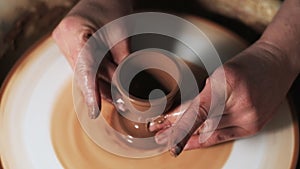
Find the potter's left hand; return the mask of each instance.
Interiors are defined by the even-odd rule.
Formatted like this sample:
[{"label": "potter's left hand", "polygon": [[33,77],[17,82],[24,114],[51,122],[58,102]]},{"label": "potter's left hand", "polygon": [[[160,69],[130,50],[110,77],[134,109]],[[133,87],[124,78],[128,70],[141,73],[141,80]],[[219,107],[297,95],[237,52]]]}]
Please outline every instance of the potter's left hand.
[{"label": "potter's left hand", "polygon": [[[113,45],[116,40],[123,35],[126,34],[126,30],[120,25],[114,27],[100,32],[95,32],[109,22],[131,13],[132,9],[131,0],[81,0],[76,5],[59,24],[52,33],[53,38],[69,62],[76,76],[76,84],[78,85],[81,92],[88,107],[89,116],[93,119],[98,117],[101,107],[101,99],[109,99],[110,86],[106,83],[111,83],[111,78],[117,66],[129,53],[128,42],[126,39],[115,45]],[[96,51],[104,46],[110,48],[111,57],[105,57],[102,61],[99,70],[98,69],[99,65],[97,63],[100,59]],[[100,85],[99,84],[100,79],[107,82]],[[95,78],[97,72],[100,78]]]}]

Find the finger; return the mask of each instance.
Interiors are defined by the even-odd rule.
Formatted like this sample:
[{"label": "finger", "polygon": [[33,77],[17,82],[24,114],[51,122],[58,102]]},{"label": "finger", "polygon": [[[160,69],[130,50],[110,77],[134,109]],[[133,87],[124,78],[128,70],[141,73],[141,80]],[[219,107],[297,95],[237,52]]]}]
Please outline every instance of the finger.
[{"label": "finger", "polygon": [[253,134],[254,134],[260,131],[264,126],[270,118],[258,118],[256,113],[255,113],[251,111],[245,111],[241,114],[242,113],[226,113],[225,115],[211,118],[208,118],[199,128],[194,134],[204,133],[225,128],[238,126],[243,128]]},{"label": "finger", "polygon": [[98,93],[99,92],[101,96],[101,99],[105,99],[107,101],[112,103],[111,89],[111,85],[110,82],[108,82],[102,79],[98,79],[98,85],[97,85],[99,89]]},{"label": "finger", "polygon": [[229,128],[225,128],[214,131],[215,132],[201,133],[200,135],[196,135],[192,136],[184,148],[184,150],[188,150],[200,148],[207,147],[218,144],[233,140],[240,138],[245,137],[249,135],[247,131],[242,128],[238,127],[227,127]]},{"label": "finger", "polygon": [[96,74],[97,68],[95,68],[95,58],[91,52],[94,47],[96,46],[96,42],[88,44],[90,45],[84,48],[83,48],[90,36],[94,31],[91,26],[87,20],[80,17],[72,16],[68,16],[60,23],[53,33],[53,37],[64,54],[70,63],[75,72],[76,82],[78,86],[84,97],[84,99],[88,107],[89,115],[91,118],[95,118],[99,115],[100,99],[100,93],[98,92],[98,88],[96,78]]},{"label": "finger", "polygon": [[238,126],[238,123],[235,117],[230,114],[226,114],[226,115],[216,117],[208,118],[199,128],[195,133],[196,134],[204,133],[209,132],[216,130],[225,128],[229,127]]},{"label": "finger", "polygon": [[[170,112],[166,115],[163,115],[156,118],[150,120],[149,122],[149,126],[148,131],[153,132],[165,129],[169,127],[177,121],[183,113],[179,111],[181,110],[185,110],[191,102],[187,102],[182,104]],[[214,129],[220,129],[232,126],[238,125],[238,124],[232,115],[228,113],[224,113],[223,116],[214,116],[205,120],[205,122],[193,133],[198,135],[199,133],[212,131]]]},{"label": "finger", "polygon": [[[165,144],[163,137],[167,138],[169,146],[171,147],[170,150],[171,155],[175,156],[175,157],[179,155],[183,149],[185,145],[189,139],[200,125],[206,120],[207,115],[207,111],[202,108],[201,105],[199,109],[198,103],[192,103],[190,107],[184,113],[175,125],[160,132],[159,132],[155,135],[155,139],[158,144]],[[159,141],[159,140],[163,140],[164,141]]]},{"label": "finger", "polygon": [[126,27],[127,29],[126,23],[121,22],[117,22],[119,23],[111,24],[107,27],[102,27],[102,31],[100,32],[96,32],[95,36],[103,41],[107,46],[109,48],[112,55],[113,60],[117,65],[121,63],[125,57],[129,55],[129,43]]},{"label": "finger", "polygon": [[151,132],[153,132],[165,129],[171,127],[172,123],[170,118],[167,118],[167,116],[162,115],[156,118],[152,119],[151,120],[148,124],[148,130]]},{"label": "finger", "polygon": [[88,113],[90,118],[93,119],[97,118],[100,112],[101,106],[100,98],[101,98],[98,87],[95,76],[92,75],[86,72],[82,72],[79,76],[76,81],[76,83],[79,87],[81,92],[82,92],[83,96],[88,108]]},{"label": "finger", "polygon": [[183,103],[176,107],[166,114],[164,115],[162,115],[156,118],[150,119],[148,127],[148,130],[151,132],[159,131],[160,130],[170,127],[178,121],[182,115],[184,111],[185,110],[190,106],[191,102],[192,101],[188,101],[184,103]]},{"label": "finger", "polygon": [[[193,134],[202,124],[207,118],[213,117],[222,114],[224,109],[228,94],[226,90],[226,84],[223,83],[224,79],[224,72],[222,67],[219,67],[206,81],[205,86],[201,93],[197,96],[192,105],[188,110],[188,111],[184,113],[183,118],[178,121],[177,125],[178,127],[175,126],[171,136],[170,136],[172,148],[170,149],[170,153],[175,156],[179,155],[190,138]],[[215,97],[212,103],[212,91]],[[209,114],[207,113],[209,109]],[[192,114],[196,114],[196,116]]]},{"label": "finger", "polygon": [[90,117],[90,118],[94,119],[99,116],[101,105],[100,98],[101,98],[98,87],[98,83],[96,75],[97,69],[95,63],[95,54],[93,54],[94,50],[90,49],[90,46],[86,46],[81,52],[76,64],[75,73],[76,84],[78,85],[84,97],[86,103],[88,107],[88,113]]},{"label": "finger", "polygon": [[114,46],[111,48],[111,52],[113,57],[114,62],[118,65],[119,64],[129,55],[129,47],[128,40],[126,39],[118,43]]},{"label": "finger", "polygon": [[188,109],[188,111],[184,113],[182,117],[179,121],[172,129],[172,133],[170,136],[170,142],[169,144],[171,147],[170,151],[171,155],[175,156],[175,157],[179,155],[182,151],[189,139],[197,129],[205,120],[207,116],[207,112],[205,109],[201,108],[197,110],[193,109]]},{"label": "finger", "polygon": [[[86,56],[82,56],[81,63],[77,64],[78,62],[78,56],[83,47],[89,38],[95,31],[106,23],[123,15],[129,12],[131,10],[122,10],[125,9],[130,9],[130,3],[126,1],[108,1],[104,4],[99,1],[80,1],[69,13],[66,18],[64,18],[53,32],[53,37],[56,42],[61,50],[64,54],[72,67],[75,71],[76,78],[76,82],[80,89],[83,94],[84,98],[89,110],[89,116],[92,118],[96,118],[99,114],[99,107],[101,107],[100,96],[100,92],[98,92],[98,82],[96,76],[96,72],[97,68],[95,68],[95,58]],[[112,71],[108,65],[107,75],[108,73],[108,81]],[[115,9],[122,9],[117,12],[110,13],[107,15],[109,11],[117,11],[110,8]],[[103,8],[107,10],[99,10]],[[105,45],[108,45],[104,40]]]},{"label": "finger", "polygon": [[171,128],[165,128],[167,129],[163,129],[157,132],[154,138],[156,143],[161,145],[168,144],[169,140],[169,136],[173,133],[172,132]]},{"label": "finger", "polygon": [[69,62],[72,68],[74,69],[80,51],[88,39],[94,32],[95,31],[91,25],[90,26],[89,22],[82,18],[73,16],[69,16],[65,18],[64,18],[55,29],[52,34],[52,36],[55,41],[62,52]]},{"label": "finger", "polygon": [[170,136],[170,141],[169,145],[171,146],[170,151],[171,155],[175,156],[175,157],[179,155],[182,151],[189,139],[193,134],[202,124],[207,118],[211,100],[211,88],[210,81],[211,80],[207,79],[206,84],[204,88],[200,94],[194,99],[192,103],[175,125],[172,127],[172,131]]},{"label": "finger", "polygon": [[113,75],[115,71],[117,66],[111,61],[106,57],[102,60],[102,61],[99,67],[99,69],[97,75],[98,78],[103,80],[107,82],[107,83],[111,83]]}]

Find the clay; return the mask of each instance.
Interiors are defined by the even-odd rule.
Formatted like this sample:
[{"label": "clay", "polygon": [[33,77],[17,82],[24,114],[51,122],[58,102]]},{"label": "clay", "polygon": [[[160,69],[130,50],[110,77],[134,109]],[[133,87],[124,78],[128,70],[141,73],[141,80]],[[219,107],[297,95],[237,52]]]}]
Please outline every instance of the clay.
[{"label": "clay", "polygon": [[176,59],[166,55],[160,51],[152,50],[142,50],[132,54],[118,66],[113,79],[113,84],[116,86],[118,94],[117,98],[115,97],[115,101],[122,99],[124,103],[122,105],[116,104],[119,115],[118,115],[120,124],[125,131],[130,135],[134,137],[151,137],[156,133],[149,132],[147,125],[149,120],[157,117],[167,112],[173,104],[175,98],[179,89],[179,85],[181,81],[181,72],[179,64]]},{"label": "clay", "polygon": [[[81,127],[73,108],[71,86],[71,79],[62,89],[56,100],[51,121],[51,137],[53,146],[57,156],[64,168],[77,169],[86,168],[93,169],[104,168],[117,169],[122,168],[141,169],[139,168],[148,169],[162,169],[169,168],[176,169],[183,168],[195,169],[202,168],[219,169],[223,166],[230,154],[232,148],[233,142],[231,142],[207,148],[183,152],[179,157],[175,158],[171,157],[168,152],[154,157],[138,159],[121,157],[110,153],[102,149],[93,142],[86,134]],[[114,118],[115,112],[113,107],[109,102],[103,101],[103,107],[106,111],[103,115],[111,120],[110,123],[117,127],[119,127]]]}]

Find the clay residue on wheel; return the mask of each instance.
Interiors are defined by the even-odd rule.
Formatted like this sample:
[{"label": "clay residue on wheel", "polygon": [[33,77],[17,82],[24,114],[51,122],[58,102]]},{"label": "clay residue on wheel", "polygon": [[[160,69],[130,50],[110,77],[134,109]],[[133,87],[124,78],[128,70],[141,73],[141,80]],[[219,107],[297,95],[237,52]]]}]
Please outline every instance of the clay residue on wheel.
[{"label": "clay residue on wheel", "polygon": [[[173,168],[171,169],[181,168],[198,169],[199,167],[204,168],[217,169],[221,168],[229,157],[233,144],[232,142],[208,148],[194,150],[192,151],[187,151],[177,158],[173,158],[167,153],[162,154],[154,157],[139,159],[119,157],[100,148],[91,140],[88,137],[82,129],[79,123],[73,108],[71,79],[62,89],[58,97],[57,98],[52,117],[51,126],[52,143],[57,156],[64,168],[76,169],[85,168],[93,169],[94,168],[109,168],[113,169],[126,168],[135,168],[154,169]],[[110,117],[114,109],[112,105],[107,102],[103,101],[102,108],[106,110],[106,117]]]}]

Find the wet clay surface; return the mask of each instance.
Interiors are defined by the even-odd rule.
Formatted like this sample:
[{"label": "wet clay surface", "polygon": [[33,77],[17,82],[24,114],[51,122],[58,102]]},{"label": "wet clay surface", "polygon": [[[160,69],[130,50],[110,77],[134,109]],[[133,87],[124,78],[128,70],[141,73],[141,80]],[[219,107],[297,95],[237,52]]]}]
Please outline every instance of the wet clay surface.
[{"label": "wet clay surface", "polygon": [[[204,168],[217,169],[222,167],[230,154],[233,144],[232,142],[212,147],[183,152],[179,157],[175,158],[166,153],[150,158],[137,159],[120,157],[110,153],[97,146],[92,140],[91,141],[82,129],[80,125],[73,107],[72,96],[72,87],[70,79],[62,89],[57,99],[53,112],[51,131],[52,139],[52,143],[58,158],[62,164],[64,168],[76,169],[77,168],[108,168],[112,169],[127,168],[161,169],[170,168],[174,169],[179,168],[187,168],[191,169],[196,168]],[[116,113],[112,105],[108,102],[102,101],[102,107],[106,114],[101,114],[106,118],[111,118],[110,124],[115,125],[113,118]]]}]

